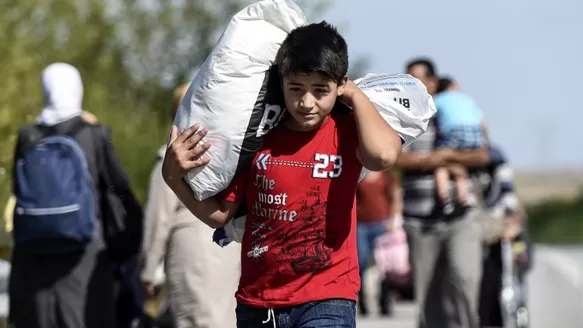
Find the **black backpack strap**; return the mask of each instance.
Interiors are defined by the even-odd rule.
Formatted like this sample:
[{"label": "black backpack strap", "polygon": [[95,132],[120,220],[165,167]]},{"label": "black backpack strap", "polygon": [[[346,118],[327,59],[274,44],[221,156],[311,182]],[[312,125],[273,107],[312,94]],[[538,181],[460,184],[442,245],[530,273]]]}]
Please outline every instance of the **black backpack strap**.
[{"label": "black backpack strap", "polygon": [[18,157],[22,156],[34,147],[39,141],[50,133],[50,127],[46,126],[36,125],[27,125],[20,130],[19,137],[19,141],[18,150],[15,156]]},{"label": "black backpack strap", "polygon": [[81,117],[76,117],[78,118],[75,118],[71,125],[64,134],[70,137],[75,137],[78,133],[81,130],[88,125]]},{"label": "black backpack strap", "polygon": [[42,138],[53,135],[66,135],[71,137],[75,137],[80,130],[84,128],[87,124],[80,116],[72,119],[69,127],[64,131],[58,128],[59,124],[51,126],[38,124],[31,126],[39,132],[40,138]]},{"label": "black backpack strap", "polygon": [[22,128],[19,135],[19,143],[20,141],[19,152],[15,155],[20,156],[28,151],[42,139],[48,136],[62,134],[69,136],[73,138],[78,134],[78,132],[88,125],[81,117],[76,117],[65,133],[59,131],[56,126],[50,126],[38,124],[28,125]]}]

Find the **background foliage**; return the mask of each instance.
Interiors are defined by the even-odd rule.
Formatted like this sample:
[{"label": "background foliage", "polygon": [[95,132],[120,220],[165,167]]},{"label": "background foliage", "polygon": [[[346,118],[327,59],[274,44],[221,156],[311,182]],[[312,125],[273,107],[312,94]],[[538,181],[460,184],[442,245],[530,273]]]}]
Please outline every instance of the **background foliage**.
[{"label": "background foliage", "polygon": [[551,200],[528,207],[529,221],[528,226],[533,238],[537,242],[546,243],[578,244],[583,242],[583,190],[577,198],[569,200]]},{"label": "background foliage", "polygon": [[[0,82],[0,193],[0,204],[2,208],[10,193],[10,176],[16,132],[23,124],[33,122],[43,107],[40,80],[41,71],[52,62],[67,62],[79,68],[85,85],[84,107],[112,129],[114,144],[131,177],[133,187],[140,199],[144,200],[150,171],[155,159],[155,151],[166,139],[170,120],[169,111],[172,92],[176,85],[190,80],[193,72],[204,60],[228,21],[235,12],[253,1],[235,0],[154,0],[147,1],[126,0],[0,0],[0,53],[0,70],[3,76]],[[325,9],[329,1],[298,1],[309,17]]]}]

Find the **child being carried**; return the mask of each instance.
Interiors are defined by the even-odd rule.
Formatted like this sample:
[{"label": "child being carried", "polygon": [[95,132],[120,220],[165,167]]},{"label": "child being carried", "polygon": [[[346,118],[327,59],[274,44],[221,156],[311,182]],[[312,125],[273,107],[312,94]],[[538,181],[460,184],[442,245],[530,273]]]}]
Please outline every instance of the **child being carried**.
[{"label": "child being carried", "polygon": [[[452,148],[458,151],[469,151],[482,146],[483,115],[472,97],[460,91],[456,83],[451,78],[441,78],[439,82],[438,94],[434,98],[437,109],[436,118],[437,131],[436,148]],[[445,203],[450,203],[449,184],[450,178],[454,180],[457,202],[463,205],[467,204],[469,190],[467,179],[467,170],[459,164],[449,164],[446,166],[438,168],[434,171],[437,192],[439,199]]]}]

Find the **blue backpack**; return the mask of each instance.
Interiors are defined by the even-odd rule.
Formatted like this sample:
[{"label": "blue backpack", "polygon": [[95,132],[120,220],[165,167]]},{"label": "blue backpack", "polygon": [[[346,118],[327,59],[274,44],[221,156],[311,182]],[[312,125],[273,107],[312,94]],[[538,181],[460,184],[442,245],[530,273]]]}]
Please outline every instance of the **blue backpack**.
[{"label": "blue backpack", "polygon": [[80,120],[68,134],[51,134],[41,137],[36,141],[32,138],[31,144],[16,161],[14,171],[14,188],[16,200],[13,233],[15,246],[29,247],[43,253],[60,253],[82,249],[95,236],[96,204],[95,188],[85,155],[79,144],[73,137],[85,124]]}]

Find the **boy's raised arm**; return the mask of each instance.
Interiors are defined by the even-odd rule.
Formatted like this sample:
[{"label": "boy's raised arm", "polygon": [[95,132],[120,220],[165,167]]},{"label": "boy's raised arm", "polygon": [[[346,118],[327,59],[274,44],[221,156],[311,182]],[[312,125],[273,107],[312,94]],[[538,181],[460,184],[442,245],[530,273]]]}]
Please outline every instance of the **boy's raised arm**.
[{"label": "boy's raised arm", "polygon": [[397,161],[401,151],[401,139],[388,123],[383,119],[369,99],[358,87],[355,83],[349,80],[346,85],[342,98],[345,101],[352,107],[356,123],[359,139],[359,158],[364,167],[372,171],[383,171],[391,168]]},{"label": "boy's raised arm", "polygon": [[231,202],[223,200],[216,196],[211,197],[201,201],[197,200],[193,195],[192,189],[183,181],[170,187],[184,205],[191,212],[200,220],[212,228],[219,228],[224,226],[235,214],[240,203],[241,202]]}]

